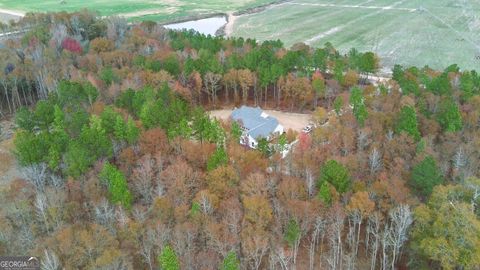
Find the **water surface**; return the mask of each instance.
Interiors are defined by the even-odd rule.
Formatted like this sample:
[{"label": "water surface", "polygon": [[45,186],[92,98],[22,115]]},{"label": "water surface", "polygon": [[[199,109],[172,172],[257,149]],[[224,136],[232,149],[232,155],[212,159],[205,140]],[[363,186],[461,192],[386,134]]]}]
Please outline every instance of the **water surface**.
[{"label": "water surface", "polygon": [[204,19],[188,21],[180,23],[177,23],[165,25],[163,26],[168,29],[178,30],[187,29],[187,30],[192,29],[200,33],[207,35],[215,35],[216,31],[227,23],[225,15],[220,17],[213,17]]}]

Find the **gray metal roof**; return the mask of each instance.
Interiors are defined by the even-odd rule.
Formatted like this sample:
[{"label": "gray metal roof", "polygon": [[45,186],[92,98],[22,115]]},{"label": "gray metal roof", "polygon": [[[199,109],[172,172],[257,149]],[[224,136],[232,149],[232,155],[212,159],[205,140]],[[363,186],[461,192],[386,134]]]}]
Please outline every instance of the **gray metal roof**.
[{"label": "gray metal roof", "polygon": [[232,119],[236,121],[241,122],[242,126],[248,130],[245,132],[253,138],[263,137],[265,138],[269,136],[273,132],[279,124],[277,119],[271,116],[263,117],[262,114],[263,111],[257,107],[256,108],[252,107],[242,106],[242,107],[234,110],[231,115]]}]

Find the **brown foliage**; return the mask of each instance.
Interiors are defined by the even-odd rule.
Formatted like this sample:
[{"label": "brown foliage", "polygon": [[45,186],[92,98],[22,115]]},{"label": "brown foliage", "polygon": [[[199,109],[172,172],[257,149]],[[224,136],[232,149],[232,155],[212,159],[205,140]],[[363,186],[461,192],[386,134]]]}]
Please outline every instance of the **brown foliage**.
[{"label": "brown foliage", "polygon": [[98,38],[96,38],[90,42],[90,48],[93,52],[98,53],[112,51],[114,48],[114,42],[106,38],[100,37]]},{"label": "brown foliage", "polygon": [[358,73],[353,70],[348,70],[345,75],[344,78],[343,85],[348,88],[353,86],[357,84],[359,79],[359,77]]},{"label": "brown foliage", "polygon": [[304,200],[307,198],[307,194],[304,183],[300,179],[292,177],[283,177],[278,186],[277,196],[280,201],[286,202],[290,200]]},{"label": "brown foliage", "polygon": [[260,173],[252,173],[245,179],[241,181],[240,188],[241,195],[246,196],[256,196],[267,197],[270,188],[269,186],[269,182],[268,178],[264,175]]},{"label": "brown foliage", "polygon": [[245,214],[244,216],[245,220],[255,225],[260,228],[266,229],[272,220],[273,216],[272,208],[269,202],[266,198],[256,195],[258,196],[253,196],[243,197],[242,202],[245,210]]},{"label": "brown foliage", "polygon": [[123,254],[119,248],[118,243],[115,239],[106,229],[99,225],[93,224],[84,227],[77,225],[72,225],[60,230],[45,244],[58,255],[67,269],[75,269],[79,268],[92,269],[113,266],[120,261],[129,265],[128,257]]},{"label": "brown foliage", "polygon": [[206,176],[206,180],[209,190],[221,199],[230,197],[236,193],[236,188],[238,184],[239,179],[237,174],[234,169],[230,166],[221,166],[212,171],[208,172]]},{"label": "brown foliage", "polygon": [[167,153],[170,149],[167,136],[163,130],[159,128],[155,128],[142,132],[139,139],[139,145],[142,153],[149,154],[153,155],[159,152],[162,153]]},{"label": "brown foliage", "polygon": [[185,160],[178,158],[161,173],[161,178],[167,189],[167,194],[171,195],[171,199],[175,205],[188,204],[192,199],[197,190],[203,186],[202,182],[203,182],[198,172],[193,169]]}]

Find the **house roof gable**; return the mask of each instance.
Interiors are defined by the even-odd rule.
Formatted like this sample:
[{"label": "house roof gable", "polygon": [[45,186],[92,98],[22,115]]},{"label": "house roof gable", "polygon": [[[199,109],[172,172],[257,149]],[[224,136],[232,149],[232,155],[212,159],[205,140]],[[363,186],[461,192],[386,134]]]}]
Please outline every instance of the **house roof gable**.
[{"label": "house roof gable", "polygon": [[241,122],[243,126],[247,129],[246,133],[252,137],[252,138],[267,137],[274,132],[279,123],[277,119],[273,117],[267,115],[263,113],[261,109],[257,107],[251,107],[243,106],[240,108],[236,109],[232,112],[231,116],[233,120]]}]

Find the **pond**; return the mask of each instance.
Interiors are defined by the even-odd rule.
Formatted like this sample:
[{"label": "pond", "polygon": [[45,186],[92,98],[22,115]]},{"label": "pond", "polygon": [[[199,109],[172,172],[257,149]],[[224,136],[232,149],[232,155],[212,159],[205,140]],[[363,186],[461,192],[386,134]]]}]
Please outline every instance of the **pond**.
[{"label": "pond", "polygon": [[215,35],[216,31],[227,23],[227,20],[225,16],[221,16],[217,17],[213,17],[204,19],[188,21],[179,23],[164,25],[165,28],[174,30],[191,29],[203,34],[208,35]]}]

